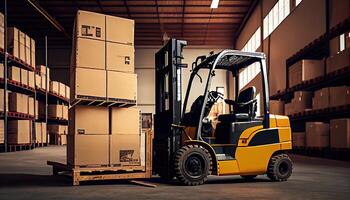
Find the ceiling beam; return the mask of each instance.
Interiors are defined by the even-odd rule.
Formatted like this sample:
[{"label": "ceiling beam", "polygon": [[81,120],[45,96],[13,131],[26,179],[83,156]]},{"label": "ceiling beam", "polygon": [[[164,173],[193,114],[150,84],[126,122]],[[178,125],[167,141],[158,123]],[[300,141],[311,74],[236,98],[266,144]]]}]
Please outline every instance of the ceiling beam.
[{"label": "ceiling beam", "polygon": [[253,2],[247,13],[244,18],[237,31],[236,32],[234,37],[237,39],[245,26],[248,20],[257,6],[259,2],[259,0],[253,0]]}]

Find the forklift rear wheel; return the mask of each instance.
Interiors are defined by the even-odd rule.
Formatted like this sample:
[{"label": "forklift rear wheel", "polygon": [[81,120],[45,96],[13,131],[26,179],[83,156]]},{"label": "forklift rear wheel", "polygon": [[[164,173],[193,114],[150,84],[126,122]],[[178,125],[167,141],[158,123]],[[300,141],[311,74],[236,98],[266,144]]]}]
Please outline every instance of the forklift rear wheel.
[{"label": "forklift rear wheel", "polygon": [[194,186],[203,184],[207,180],[207,176],[211,173],[212,166],[212,162],[211,157],[208,150],[198,145],[186,145],[177,151],[174,162],[175,173],[177,178],[182,184],[190,186]]},{"label": "forklift rear wheel", "polygon": [[287,154],[281,153],[282,154],[278,154],[271,157],[268,167],[267,176],[273,181],[285,181],[291,176],[292,172],[292,168],[293,168],[291,159],[290,158]]},{"label": "forklift rear wheel", "polygon": [[246,180],[252,180],[258,176],[256,175],[241,175],[242,178]]}]

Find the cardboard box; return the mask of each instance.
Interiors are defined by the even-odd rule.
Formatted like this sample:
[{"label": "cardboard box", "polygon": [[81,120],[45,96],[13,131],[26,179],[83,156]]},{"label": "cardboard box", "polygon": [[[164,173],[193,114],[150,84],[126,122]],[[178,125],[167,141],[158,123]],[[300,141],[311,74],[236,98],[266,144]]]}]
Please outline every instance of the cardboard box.
[{"label": "cardboard box", "polygon": [[49,91],[56,94],[59,94],[59,82],[55,81],[50,81],[50,84]]},{"label": "cardboard box", "polygon": [[25,62],[29,65],[31,65],[31,56],[30,45],[29,47],[25,47]]},{"label": "cardboard box", "polygon": [[[0,88],[0,111],[4,111],[4,89]],[[6,101],[6,109],[8,112],[9,108],[9,101]],[[9,91],[7,91],[7,98],[9,98]]]},{"label": "cardboard box", "polygon": [[109,112],[107,107],[85,106],[77,105],[69,109],[69,134],[83,134],[88,135],[92,134],[97,135],[109,134]]},{"label": "cardboard box", "polygon": [[37,74],[35,74],[35,84],[36,88],[42,88],[41,83],[41,76]]},{"label": "cardboard box", "polygon": [[0,144],[3,144],[4,142],[4,120],[0,119]]},{"label": "cardboard box", "polygon": [[62,107],[63,111],[63,119],[68,120],[68,106],[67,105],[63,105]]},{"label": "cardboard box", "polygon": [[28,114],[34,116],[34,98],[32,97],[28,97]]},{"label": "cardboard box", "polygon": [[39,105],[38,100],[35,100],[35,109],[34,107],[35,113],[35,119],[39,119]]},{"label": "cardboard box", "polygon": [[114,135],[110,135],[110,164],[113,166],[122,166],[139,165],[141,164],[140,159],[140,134],[116,134]]},{"label": "cardboard box", "polygon": [[306,146],[309,147],[321,147],[319,148],[325,147],[329,147],[329,124],[321,122],[306,122]]},{"label": "cardboard box", "polygon": [[13,27],[9,27],[7,30],[7,36],[8,36],[7,40],[9,49],[9,53],[10,53],[14,56],[18,58],[20,58],[20,52],[19,47],[20,49],[19,36],[19,32],[20,32],[17,28]]},{"label": "cardboard box", "polygon": [[92,166],[109,165],[109,135],[83,135],[77,134],[79,135],[68,135],[67,142],[67,161],[68,165],[77,166]]},{"label": "cardboard box", "polygon": [[77,13],[76,18],[76,36],[78,37],[82,37],[92,39],[102,40],[104,41],[106,36],[105,35],[105,27],[106,23],[105,19],[105,15],[97,13],[86,11],[79,10]]},{"label": "cardboard box", "polygon": [[136,101],[137,97],[137,76],[136,74],[132,74],[119,72],[111,71],[107,71],[107,98],[113,100],[119,100]]},{"label": "cardboard box", "polygon": [[135,24],[134,20],[123,18],[106,15],[106,41],[119,43],[123,44],[132,45],[134,44],[134,28]]},{"label": "cardboard box", "polygon": [[293,147],[305,147],[305,132],[293,132],[292,135],[292,143]]},{"label": "cardboard box", "polygon": [[329,57],[328,56],[326,63],[327,73],[332,73],[330,72],[336,71],[343,68],[348,67],[350,66],[350,49],[348,48],[343,51],[339,52],[340,53]]},{"label": "cardboard box", "polygon": [[35,143],[41,143],[42,141],[42,129],[41,122],[35,122],[35,138],[33,138]]},{"label": "cardboard box", "polygon": [[49,134],[50,136],[50,144],[59,145],[66,145],[67,143],[67,135],[59,135],[51,133]]},{"label": "cardboard box", "polygon": [[107,47],[105,48],[107,48],[106,52],[107,54],[106,59],[107,57],[106,64],[106,69],[112,71],[117,71],[130,73],[134,73],[134,67],[135,69],[134,62],[135,58],[134,57],[135,51],[133,46],[116,43],[108,42],[106,43]]},{"label": "cardboard box", "polygon": [[36,67],[38,71],[39,71],[41,75],[46,75],[46,74],[50,75],[50,68],[43,65],[40,65],[36,66]]},{"label": "cardboard box", "polygon": [[292,99],[292,103],[293,109],[296,113],[301,112],[302,112],[306,109],[311,109],[312,107],[312,98],[313,94],[312,92],[302,91],[296,91],[298,92],[294,92],[294,98]]},{"label": "cardboard box", "polygon": [[24,60],[26,60],[25,49],[26,49],[25,44],[21,43],[19,43],[19,60],[20,58],[23,62],[27,62]]},{"label": "cardboard box", "polygon": [[28,70],[22,69],[20,69],[21,79],[21,83],[25,85],[28,85]]},{"label": "cardboard box", "polygon": [[350,118],[345,118],[343,119],[336,119],[330,120],[330,144],[331,148],[350,148]]},{"label": "cardboard box", "polygon": [[[89,69],[81,68],[75,68],[71,74],[71,98],[74,99],[80,96],[91,96],[95,97],[106,98],[106,71],[104,70]],[[126,85],[123,82],[124,86]]]},{"label": "cardboard box", "polygon": [[59,82],[59,95],[63,97],[65,97],[66,91],[65,90],[66,88],[64,84]]},{"label": "cardboard box", "polygon": [[23,94],[12,92],[10,93],[9,94],[9,111],[12,112],[16,112],[23,113],[27,114],[28,112],[28,96]]},{"label": "cardboard box", "polygon": [[66,91],[65,96],[67,99],[70,99],[70,87],[68,86],[64,86],[66,87],[65,90]]},{"label": "cardboard box", "polygon": [[51,134],[63,135],[68,134],[68,130],[66,125],[52,124],[50,124],[46,127],[48,128],[48,132]]},{"label": "cardboard box", "polygon": [[32,88],[35,88],[35,76],[34,72],[30,71],[28,71],[28,86]]},{"label": "cardboard box", "polygon": [[289,69],[289,87],[291,87],[301,83],[303,81],[309,80],[320,76],[324,75],[324,60],[302,60],[292,65]]},{"label": "cardboard box", "polygon": [[30,50],[31,54],[31,58],[30,58],[31,60],[30,65],[33,67],[37,66],[36,65],[36,61],[35,54],[36,50],[34,49],[36,49],[35,40],[33,39],[31,39],[30,46],[31,44]]},{"label": "cardboard box", "polygon": [[312,108],[315,109],[321,109],[328,108],[330,103],[330,89],[328,88],[323,88],[321,89],[316,91],[315,90],[312,104]]},{"label": "cardboard box", "polygon": [[50,80],[49,76],[43,75],[39,76],[41,77],[41,88],[44,90],[46,90],[46,86],[49,91],[50,84]]},{"label": "cardboard box", "polygon": [[47,124],[43,122],[41,123],[42,131],[42,139],[43,143],[47,143],[48,141],[47,134],[48,136],[47,131]]},{"label": "cardboard box", "polygon": [[8,68],[8,79],[19,82],[20,84],[21,80],[21,69],[17,67],[13,66],[9,67]]},{"label": "cardboard box", "polygon": [[112,108],[111,111],[111,134],[140,134],[141,129],[141,125],[140,110],[137,108]]},{"label": "cardboard box", "polygon": [[295,111],[292,103],[287,103],[284,105],[285,115],[291,115],[297,112],[295,112]]},{"label": "cardboard box", "polygon": [[284,102],[282,101],[274,100],[270,100],[270,104],[269,102],[270,108],[270,112],[271,114],[284,115]]},{"label": "cardboard box", "polygon": [[349,105],[350,103],[350,87],[348,86],[341,86],[339,87],[330,87],[330,106],[333,107],[344,105]]},{"label": "cardboard box", "polygon": [[105,69],[105,65],[106,49],[105,45],[106,45],[104,41],[90,39],[82,38],[77,38],[76,43],[74,55],[75,60],[73,66],[88,68],[93,69]]},{"label": "cardboard box", "polygon": [[30,141],[31,135],[30,137],[31,129],[31,120],[11,120],[9,121],[8,122],[8,143],[11,144],[26,144],[30,143]]},{"label": "cardboard box", "polygon": [[63,112],[62,105],[58,104],[49,104],[48,107],[48,117],[51,118],[61,118],[59,119],[63,118]]},{"label": "cardboard box", "polygon": [[3,63],[0,63],[0,78],[2,78],[3,80],[4,76],[4,67]]}]

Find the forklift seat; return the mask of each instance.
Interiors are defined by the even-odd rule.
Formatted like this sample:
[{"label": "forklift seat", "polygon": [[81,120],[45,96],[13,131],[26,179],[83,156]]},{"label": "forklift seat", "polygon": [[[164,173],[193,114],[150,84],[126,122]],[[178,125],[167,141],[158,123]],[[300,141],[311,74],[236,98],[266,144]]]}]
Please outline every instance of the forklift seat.
[{"label": "forklift seat", "polygon": [[220,115],[218,118],[218,121],[223,122],[247,121],[252,119],[255,118],[257,108],[256,89],[254,86],[246,89],[240,92],[238,96],[237,102],[233,101],[234,100],[225,99],[225,103],[226,103],[233,107],[233,113]]}]

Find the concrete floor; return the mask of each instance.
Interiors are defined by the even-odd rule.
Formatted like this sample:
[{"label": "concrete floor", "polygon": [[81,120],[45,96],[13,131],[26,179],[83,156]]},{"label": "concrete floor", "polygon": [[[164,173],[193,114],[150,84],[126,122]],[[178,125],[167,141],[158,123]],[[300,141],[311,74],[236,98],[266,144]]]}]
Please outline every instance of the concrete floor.
[{"label": "concrete floor", "polygon": [[26,151],[0,154],[0,199],[95,199],[182,199],[202,199],[270,199],[350,199],[350,162],[343,162],[298,156],[292,156],[294,163],[294,171],[291,178],[286,182],[270,182],[266,176],[260,176],[255,180],[251,182],[245,182],[237,176],[225,177],[210,177],[208,183],[202,186],[192,187],[179,186],[174,183],[172,184],[163,183],[159,179],[155,178],[150,181],[159,187],[152,188],[136,185],[126,182],[114,181],[102,182],[93,182],[74,187],[70,186],[70,181],[65,177],[57,177],[51,176],[51,168],[46,165],[46,160],[65,161],[65,147],[52,146],[50,147],[38,148],[31,151]]}]

